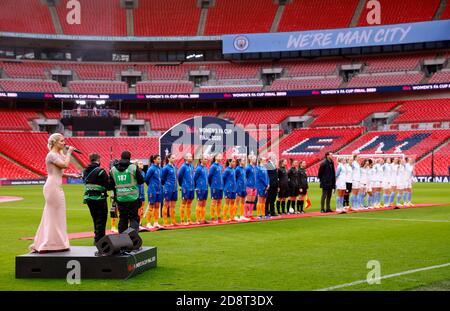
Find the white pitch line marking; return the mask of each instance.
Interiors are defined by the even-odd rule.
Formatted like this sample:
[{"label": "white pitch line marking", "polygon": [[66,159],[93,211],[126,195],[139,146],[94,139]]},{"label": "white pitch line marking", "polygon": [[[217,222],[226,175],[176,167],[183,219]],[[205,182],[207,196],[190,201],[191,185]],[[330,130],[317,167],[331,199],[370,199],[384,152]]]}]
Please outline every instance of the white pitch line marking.
[{"label": "white pitch line marking", "polygon": [[[383,276],[378,279],[382,280],[380,279],[386,279],[415,273],[429,270],[441,268],[450,266],[450,262],[445,264],[437,265],[405,271],[388,275]],[[367,279],[363,280],[355,281],[354,282],[337,285],[317,290],[318,291],[328,291],[341,288],[349,287],[360,284],[367,283]]]},{"label": "white pitch line marking", "polygon": [[400,221],[421,222],[425,222],[444,223],[449,223],[450,221],[450,220],[442,220],[422,219],[413,219],[393,218],[372,217],[366,217],[350,216],[346,217],[338,216],[329,216],[325,217],[319,217],[317,218],[324,219],[330,218],[335,219],[352,219],[373,220],[379,220],[396,221]]}]

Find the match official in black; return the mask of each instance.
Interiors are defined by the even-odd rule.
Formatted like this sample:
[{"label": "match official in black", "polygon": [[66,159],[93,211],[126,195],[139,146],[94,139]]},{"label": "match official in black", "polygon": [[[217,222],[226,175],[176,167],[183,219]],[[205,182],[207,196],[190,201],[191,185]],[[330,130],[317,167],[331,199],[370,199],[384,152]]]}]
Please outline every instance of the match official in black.
[{"label": "match official in black", "polygon": [[107,192],[109,185],[109,180],[107,172],[104,169],[100,167],[100,155],[94,153],[89,155],[90,164],[85,169],[82,174],[83,181],[85,185],[84,200],[83,202],[88,205],[94,224],[95,242],[99,241],[105,234],[108,210],[107,203]]},{"label": "match official in black", "polygon": [[[332,158],[332,152],[326,152],[324,161],[320,165],[318,173],[318,177],[320,180],[320,188],[322,188],[321,207],[321,213],[325,213],[332,212],[330,205],[330,202],[333,190],[336,189],[336,175],[334,165]],[[326,210],[324,209],[326,202]]]},{"label": "match official in black", "polygon": [[268,173],[269,179],[269,186],[266,203],[265,204],[265,216],[278,216],[275,212],[275,202],[277,197],[279,184],[278,179],[278,170],[277,170],[275,154],[270,152],[268,161],[266,164],[266,168]]}]

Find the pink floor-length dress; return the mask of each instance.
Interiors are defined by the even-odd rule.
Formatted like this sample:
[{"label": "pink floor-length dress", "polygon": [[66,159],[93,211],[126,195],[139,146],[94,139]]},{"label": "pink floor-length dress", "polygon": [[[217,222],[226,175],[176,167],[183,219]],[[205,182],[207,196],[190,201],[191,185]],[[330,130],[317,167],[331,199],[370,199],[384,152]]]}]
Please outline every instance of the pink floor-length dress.
[{"label": "pink floor-length dress", "polygon": [[49,152],[46,158],[46,162],[48,177],[43,188],[43,192],[45,200],[45,205],[41,221],[34,240],[34,244],[30,246],[30,249],[35,252],[65,250],[70,247],[67,231],[65,196],[62,187],[62,181],[63,171],[53,163],[58,160],[64,161],[65,156],[53,152]]}]

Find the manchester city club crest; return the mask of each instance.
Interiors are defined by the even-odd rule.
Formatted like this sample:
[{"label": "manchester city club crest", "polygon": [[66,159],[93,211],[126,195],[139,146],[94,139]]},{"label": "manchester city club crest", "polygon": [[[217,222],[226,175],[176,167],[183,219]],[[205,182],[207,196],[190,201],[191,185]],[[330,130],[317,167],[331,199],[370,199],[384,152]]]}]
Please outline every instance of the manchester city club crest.
[{"label": "manchester city club crest", "polygon": [[234,46],[237,51],[244,51],[248,48],[249,44],[249,41],[247,37],[243,36],[239,36],[235,38],[234,42]]}]

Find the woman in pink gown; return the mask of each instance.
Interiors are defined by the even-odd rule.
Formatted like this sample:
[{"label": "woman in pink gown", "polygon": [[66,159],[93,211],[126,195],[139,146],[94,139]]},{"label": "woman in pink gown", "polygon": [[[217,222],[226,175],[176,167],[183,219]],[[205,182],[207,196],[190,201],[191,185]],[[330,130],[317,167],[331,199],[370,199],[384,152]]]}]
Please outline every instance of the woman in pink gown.
[{"label": "woman in pink gown", "polygon": [[74,147],[69,147],[67,154],[63,155],[62,151],[65,147],[64,138],[62,134],[56,133],[50,136],[48,140],[48,147],[50,151],[46,157],[46,162],[48,177],[43,188],[43,192],[45,200],[45,206],[43,212],[42,218],[33,243],[30,247],[30,251],[41,253],[57,251],[68,251],[70,246],[67,232],[66,213],[65,196],[62,187],[62,177],[72,177],[76,178],[80,176],[73,174],[64,174],[64,168],[68,168]]}]

